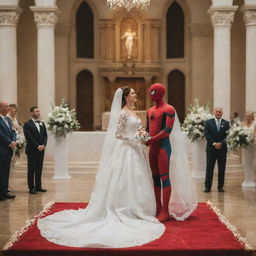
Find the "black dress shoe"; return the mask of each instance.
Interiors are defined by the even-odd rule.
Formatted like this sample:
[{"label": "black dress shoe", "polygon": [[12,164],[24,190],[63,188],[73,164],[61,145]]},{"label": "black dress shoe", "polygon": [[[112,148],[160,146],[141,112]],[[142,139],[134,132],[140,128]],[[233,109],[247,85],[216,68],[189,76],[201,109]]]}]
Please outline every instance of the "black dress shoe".
[{"label": "black dress shoe", "polygon": [[205,188],[204,192],[207,193],[211,192],[211,189],[209,188]]},{"label": "black dress shoe", "polygon": [[5,193],[5,198],[8,199],[13,199],[17,196],[13,195],[12,195],[8,193],[6,195]]},{"label": "black dress shoe", "polygon": [[38,189],[35,189],[36,192],[47,192],[47,190],[42,188]]},{"label": "black dress shoe", "polygon": [[6,197],[2,196],[0,196],[0,201],[3,201],[7,199]]},{"label": "black dress shoe", "polygon": [[28,191],[30,192],[28,193],[33,194],[37,194],[37,192],[33,189]]},{"label": "black dress shoe", "polygon": [[222,188],[218,189],[219,192],[224,192],[226,191]]}]

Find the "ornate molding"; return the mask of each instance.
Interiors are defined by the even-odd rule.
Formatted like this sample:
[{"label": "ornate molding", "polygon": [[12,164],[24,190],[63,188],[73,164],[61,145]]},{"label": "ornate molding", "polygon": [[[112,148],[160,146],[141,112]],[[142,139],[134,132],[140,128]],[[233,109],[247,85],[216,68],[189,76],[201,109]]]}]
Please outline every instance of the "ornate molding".
[{"label": "ornate molding", "polygon": [[219,8],[215,7],[211,7],[208,11],[210,13],[211,17],[211,21],[214,27],[230,27],[234,19],[234,14],[237,8],[239,8],[236,6],[232,6],[234,7],[223,7]]},{"label": "ornate molding", "polygon": [[248,6],[244,5],[242,8],[242,12],[244,12],[244,21],[246,26],[256,26],[256,6]]},{"label": "ornate molding", "polygon": [[21,9],[17,6],[10,7],[12,6],[10,6],[8,7],[9,6],[0,8],[0,26],[12,26],[16,27],[18,22],[19,17],[21,12]]},{"label": "ornate molding", "polygon": [[244,19],[246,26],[252,26],[252,25],[256,26],[256,11],[246,11],[244,14]]},{"label": "ornate molding", "polygon": [[152,77],[160,77],[161,71],[161,67],[156,65],[150,67],[146,66],[141,66],[134,62],[125,62],[115,66],[114,64],[112,67],[108,65],[103,65],[99,67],[99,74],[103,77],[107,77],[110,81],[114,81],[117,77],[130,77],[128,78],[135,77],[133,78],[143,77],[146,81],[150,81]]},{"label": "ornate molding", "polygon": [[34,20],[38,27],[54,27],[56,24],[58,20],[58,15],[59,11],[57,7],[33,7],[35,6],[29,8],[34,12]]}]

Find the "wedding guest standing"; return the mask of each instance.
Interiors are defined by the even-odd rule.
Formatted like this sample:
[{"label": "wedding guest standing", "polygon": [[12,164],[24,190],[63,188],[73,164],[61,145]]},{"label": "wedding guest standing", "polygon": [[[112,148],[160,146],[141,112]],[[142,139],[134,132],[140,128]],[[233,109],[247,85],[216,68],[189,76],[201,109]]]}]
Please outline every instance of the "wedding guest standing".
[{"label": "wedding guest standing", "polygon": [[31,119],[27,121],[24,125],[24,134],[27,142],[26,147],[26,151],[28,163],[28,186],[30,194],[35,194],[38,192],[46,192],[46,189],[43,189],[41,180],[43,164],[45,150],[47,142],[47,131],[44,122],[40,120],[40,110],[37,106],[33,106],[30,110],[31,114]]},{"label": "wedding guest standing", "polygon": [[12,127],[12,123],[10,119],[6,116],[8,112],[9,107],[7,102],[1,101],[0,102],[0,201],[7,199],[11,199],[15,198],[15,195],[12,195],[8,193],[9,178],[11,161],[13,154],[13,150],[15,149],[16,145],[16,134]]},{"label": "wedding guest standing", "polygon": [[[11,162],[11,169],[13,168],[15,164],[17,159],[20,155],[20,147],[19,142],[20,142],[19,138],[21,138],[25,140],[23,132],[23,128],[21,124],[22,123],[19,123],[16,116],[18,111],[17,105],[15,104],[9,104],[9,110],[7,114],[7,118],[8,116],[12,122],[12,126],[14,131],[16,132],[16,137],[17,141],[16,149],[14,152]],[[7,190],[11,191],[11,189],[9,189]]]},{"label": "wedding guest standing", "polygon": [[231,123],[233,126],[233,124],[241,121],[239,117],[238,112],[234,112],[233,114],[233,118],[232,118]]},{"label": "wedding guest standing", "polygon": [[204,192],[210,192],[212,185],[214,167],[217,160],[218,163],[218,192],[224,192],[224,181],[226,164],[227,148],[226,138],[227,136],[227,132],[229,129],[229,122],[223,119],[222,120],[223,111],[221,107],[216,107],[214,110],[214,118],[207,120],[205,124],[205,135],[207,142],[206,152],[207,160],[206,167],[205,188]]},{"label": "wedding guest standing", "polygon": [[[256,187],[256,183],[254,178],[255,174],[254,172],[255,162],[255,144],[250,144],[252,145],[248,145],[245,149],[243,149],[242,161],[244,169],[244,181],[242,184],[243,187]],[[242,125],[243,129],[246,133],[250,135],[250,138],[255,139],[256,137],[256,128],[255,117],[254,112],[250,111],[246,111],[245,118],[241,125]]]},{"label": "wedding guest standing", "polygon": [[256,132],[256,130],[255,115],[253,111],[246,111],[245,118],[245,119],[242,123],[242,127],[247,130],[254,136],[255,136]]},{"label": "wedding guest standing", "polygon": [[13,128],[16,132],[17,133],[23,133],[23,129],[21,124],[19,123],[17,119],[17,115],[18,109],[16,104],[10,104],[9,106],[9,110],[7,114],[8,115],[6,116],[10,118],[12,122]]}]

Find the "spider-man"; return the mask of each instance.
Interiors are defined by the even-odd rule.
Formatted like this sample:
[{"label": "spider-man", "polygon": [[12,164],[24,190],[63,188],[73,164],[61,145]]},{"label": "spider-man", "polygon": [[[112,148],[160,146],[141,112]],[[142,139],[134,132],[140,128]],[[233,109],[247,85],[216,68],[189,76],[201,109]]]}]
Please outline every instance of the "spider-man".
[{"label": "spider-man", "polygon": [[[165,87],[161,84],[157,83],[152,85],[149,89],[149,93],[151,98],[155,103],[155,105],[147,111],[147,131],[149,132],[151,139],[147,143],[150,147],[149,153],[150,165],[152,172],[154,183],[154,187],[157,209],[157,217],[159,221],[163,222],[169,220],[170,216],[168,210],[168,205],[170,197],[171,191],[171,183],[169,177],[169,163],[171,152],[171,147],[170,143],[169,138],[174,122],[175,114],[175,110],[173,106],[169,105],[165,102],[163,98],[165,94]],[[162,191],[162,203],[161,200],[161,189]]]}]

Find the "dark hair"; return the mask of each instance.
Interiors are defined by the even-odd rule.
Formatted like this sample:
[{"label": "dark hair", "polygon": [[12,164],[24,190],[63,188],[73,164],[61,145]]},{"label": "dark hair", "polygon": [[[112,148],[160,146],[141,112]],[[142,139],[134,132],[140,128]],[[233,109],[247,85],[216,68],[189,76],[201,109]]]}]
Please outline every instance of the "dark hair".
[{"label": "dark hair", "polygon": [[37,107],[39,106],[33,106],[30,108],[30,112],[33,113],[35,109],[39,108]]},{"label": "dark hair", "polygon": [[9,108],[16,108],[14,109],[18,110],[17,107],[17,105],[15,104],[9,104]]},{"label": "dark hair", "polygon": [[126,104],[126,99],[125,96],[126,98],[129,94],[131,90],[131,88],[127,86],[123,87],[122,88],[123,92],[122,97],[122,109]]}]

